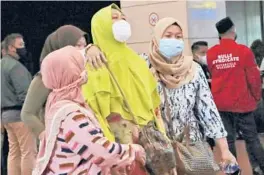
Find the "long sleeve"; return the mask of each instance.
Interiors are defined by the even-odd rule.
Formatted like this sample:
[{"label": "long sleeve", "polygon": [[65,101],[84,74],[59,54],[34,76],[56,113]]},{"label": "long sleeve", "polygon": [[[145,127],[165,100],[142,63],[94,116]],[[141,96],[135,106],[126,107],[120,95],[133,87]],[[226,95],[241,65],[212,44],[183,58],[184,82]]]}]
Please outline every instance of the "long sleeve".
[{"label": "long sleeve", "polygon": [[63,122],[61,127],[63,131],[63,137],[69,148],[75,153],[81,156],[81,158],[87,161],[90,161],[100,167],[111,167],[123,159],[126,159],[129,152],[129,146],[110,141],[103,136],[101,129],[96,126],[89,118],[85,116],[81,114],[70,116]]},{"label": "long sleeve", "polygon": [[44,124],[41,120],[40,112],[43,108],[46,101],[49,93],[50,91],[46,88],[45,87],[43,83],[40,75],[37,75],[32,81],[28,90],[28,92],[22,109],[21,116],[22,120],[33,132],[36,136],[40,136],[39,135],[45,128]]},{"label": "long sleeve", "polygon": [[200,67],[198,67],[199,71],[199,81],[196,98],[194,107],[195,109],[195,113],[199,120],[203,126],[204,133],[207,137],[215,139],[222,138],[227,136],[227,133],[224,127],[220,116],[216,106],[215,104],[211,93],[205,76]]},{"label": "long sleeve", "polygon": [[260,72],[254,58],[254,55],[251,50],[247,49],[245,53],[245,58],[246,58],[244,63],[246,76],[248,86],[250,90],[251,94],[255,99],[258,102],[260,100],[261,96],[261,81]]},{"label": "long sleeve", "polygon": [[23,105],[28,89],[29,86],[32,79],[31,75],[30,74],[27,69],[20,64],[18,64],[12,68],[10,72],[10,78],[12,82],[19,104]]}]

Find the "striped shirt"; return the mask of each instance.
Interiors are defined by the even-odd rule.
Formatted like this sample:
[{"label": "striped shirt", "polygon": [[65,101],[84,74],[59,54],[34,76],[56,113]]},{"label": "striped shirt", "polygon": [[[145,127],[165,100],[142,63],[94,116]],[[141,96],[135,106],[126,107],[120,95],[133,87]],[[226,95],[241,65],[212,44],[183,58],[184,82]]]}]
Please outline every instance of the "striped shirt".
[{"label": "striped shirt", "polygon": [[123,145],[115,142],[111,142],[104,137],[102,132],[97,123],[89,118],[89,117],[78,111],[68,114],[65,120],[62,122],[53,153],[53,155],[51,158],[45,174],[50,175],[69,175],[67,174],[76,175],[98,175],[102,174],[102,169],[112,167],[117,164],[117,162],[125,158],[129,153],[128,149],[129,149],[128,145]]}]

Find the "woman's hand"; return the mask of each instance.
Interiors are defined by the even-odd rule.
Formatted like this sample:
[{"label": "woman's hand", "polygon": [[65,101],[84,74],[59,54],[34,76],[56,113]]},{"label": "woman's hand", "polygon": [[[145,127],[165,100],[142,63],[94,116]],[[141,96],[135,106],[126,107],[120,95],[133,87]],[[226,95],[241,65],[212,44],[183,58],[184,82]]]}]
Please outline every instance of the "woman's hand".
[{"label": "woman's hand", "polygon": [[236,159],[233,155],[229,150],[227,150],[221,153],[221,158],[220,165],[221,169],[222,169],[228,165],[231,164],[238,164]]},{"label": "woman's hand", "polygon": [[135,160],[142,164],[144,166],[146,163],[146,154],[144,148],[142,146],[135,144],[133,145],[135,150],[136,150],[136,155]]},{"label": "woman's hand", "polygon": [[230,164],[237,164],[237,161],[233,154],[229,151],[229,149],[226,138],[218,138],[220,139],[216,139],[216,145],[220,151],[220,157],[221,155],[220,159],[221,157],[220,165],[222,169],[227,165]]},{"label": "woman's hand", "polygon": [[143,165],[145,165],[146,159],[146,155],[145,151],[142,146],[135,144],[133,144],[129,146],[129,151],[120,162],[117,162],[117,166],[113,168],[112,169],[112,173],[116,175],[120,175],[127,174],[132,171],[135,165],[135,161],[137,161],[141,163]]},{"label": "woman's hand", "polygon": [[93,45],[91,46],[90,46],[86,52],[87,61],[92,67],[96,69],[100,68],[104,66],[104,63],[107,63],[107,61],[103,53],[97,46]]}]

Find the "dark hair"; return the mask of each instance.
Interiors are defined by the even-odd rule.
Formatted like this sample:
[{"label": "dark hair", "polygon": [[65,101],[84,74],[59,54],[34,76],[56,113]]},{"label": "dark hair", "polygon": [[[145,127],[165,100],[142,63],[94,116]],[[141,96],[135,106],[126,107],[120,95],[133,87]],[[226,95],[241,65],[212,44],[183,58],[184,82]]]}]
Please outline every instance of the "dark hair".
[{"label": "dark hair", "polygon": [[18,38],[22,38],[24,37],[20,34],[18,33],[13,33],[8,35],[7,35],[4,40],[5,42],[5,49],[8,50],[8,47],[13,44],[14,44],[15,40]]},{"label": "dark hair", "polygon": [[208,44],[206,41],[198,41],[192,44],[194,45],[191,46],[192,52],[193,52],[199,49],[199,46],[206,46],[207,48]]},{"label": "dark hair", "polygon": [[255,40],[251,45],[251,49],[254,54],[257,64],[260,66],[261,63],[264,56],[264,43],[259,39]]},{"label": "dark hair", "polygon": [[181,26],[176,22],[171,25],[173,25],[177,26],[182,30]]}]

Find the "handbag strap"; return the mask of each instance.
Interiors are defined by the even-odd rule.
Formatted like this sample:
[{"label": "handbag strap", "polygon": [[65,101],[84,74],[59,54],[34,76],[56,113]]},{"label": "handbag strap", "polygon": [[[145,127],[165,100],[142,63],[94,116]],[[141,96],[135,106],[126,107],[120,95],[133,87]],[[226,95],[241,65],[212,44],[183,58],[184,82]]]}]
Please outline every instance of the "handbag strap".
[{"label": "handbag strap", "polygon": [[131,108],[126,97],[117,80],[113,73],[109,67],[108,63],[106,62],[104,63],[106,67],[109,72],[110,76],[116,85],[118,89],[121,94],[122,98],[123,96],[123,101],[126,109],[127,109],[129,113],[132,118],[133,122],[136,124],[138,124],[136,118],[133,113]]},{"label": "handbag strap", "polygon": [[[165,87],[163,83],[161,83],[161,84],[163,91],[165,103],[166,117],[167,122],[170,122],[167,120],[171,118],[171,110],[169,106],[167,93]],[[185,125],[183,133],[184,136],[186,136],[186,146],[189,147],[190,143],[190,124],[187,124],[187,126]]]},{"label": "handbag strap", "polygon": [[[195,116],[196,121],[186,123],[184,128],[183,135],[186,136],[186,143],[190,143],[190,137],[191,123],[198,123],[199,127],[199,130],[203,136],[203,140],[205,139],[205,135],[203,130],[203,126],[199,119],[196,117]],[[162,84],[162,87],[164,95],[165,102],[166,114],[170,119],[171,117],[171,113],[168,101],[168,99],[166,91],[164,84],[160,83]],[[183,123],[185,123],[182,120],[180,121]]]}]

